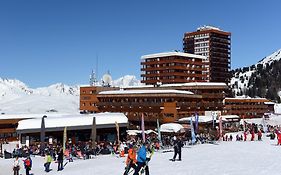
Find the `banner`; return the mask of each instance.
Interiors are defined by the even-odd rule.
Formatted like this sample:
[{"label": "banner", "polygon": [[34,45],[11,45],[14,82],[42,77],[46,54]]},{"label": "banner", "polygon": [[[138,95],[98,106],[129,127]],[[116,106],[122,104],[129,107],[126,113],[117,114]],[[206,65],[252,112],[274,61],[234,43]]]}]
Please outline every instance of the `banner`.
[{"label": "banner", "polygon": [[96,148],[96,119],[97,118],[93,117],[92,130],[91,134],[92,146],[94,148]]},{"label": "banner", "polygon": [[144,119],[144,115],[142,112],[142,117],[141,124],[142,134],[143,142],[145,142],[145,132]]},{"label": "banner", "polygon": [[117,137],[118,145],[120,143],[119,132],[119,125],[116,120],[115,123],[117,133]]},{"label": "banner", "polygon": [[219,130],[220,138],[219,138],[221,141],[222,137],[222,118],[223,117],[219,116]]},{"label": "banner", "polygon": [[67,139],[67,127],[64,127],[63,138],[63,152],[65,152]]},{"label": "banner", "polygon": [[45,118],[46,118],[48,117],[44,115],[42,118],[41,123],[40,138],[40,147],[41,155],[44,155],[45,147]]},{"label": "banner", "polygon": [[190,121],[191,133],[191,140],[192,144],[194,144],[196,140],[196,137],[194,131],[193,122],[191,117]]},{"label": "banner", "polygon": [[199,127],[198,129],[199,120],[199,116],[197,112],[195,114],[195,133],[198,133]]},{"label": "banner", "polygon": [[159,124],[159,119],[157,119],[157,128],[158,134],[158,138],[160,145],[161,147],[162,145],[161,134]]}]

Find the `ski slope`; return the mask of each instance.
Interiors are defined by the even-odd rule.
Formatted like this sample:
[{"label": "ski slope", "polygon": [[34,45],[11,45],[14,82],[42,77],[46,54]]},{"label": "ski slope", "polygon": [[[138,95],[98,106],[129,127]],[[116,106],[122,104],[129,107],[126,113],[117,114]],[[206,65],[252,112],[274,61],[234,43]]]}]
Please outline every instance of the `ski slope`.
[{"label": "ski slope", "polygon": [[[184,147],[182,155],[182,161],[172,162],[168,160],[173,157],[173,152],[162,153],[156,152],[153,156],[149,164],[150,172],[151,175],[258,175],[269,175],[267,174],[275,175],[280,174],[281,170],[280,161],[281,163],[281,156],[279,156],[281,151],[281,146],[276,146],[276,141],[271,141],[266,138],[263,138],[264,141],[256,141],[238,142],[234,141],[230,142],[222,142],[218,145],[206,144]],[[33,167],[31,172],[37,175],[46,175],[44,174],[54,175],[58,174],[63,175],[113,175],[119,175],[123,174],[125,165],[125,158],[120,158],[110,155],[104,155],[88,160],[77,160],[66,165],[65,169],[61,172],[57,172],[57,165],[53,162],[51,165],[52,171],[48,173],[45,173],[43,167],[43,158],[39,157],[33,158]],[[6,160],[0,159],[0,174],[3,175],[12,174],[12,164],[13,160]],[[22,169],[20,173],[24,173]]]}]

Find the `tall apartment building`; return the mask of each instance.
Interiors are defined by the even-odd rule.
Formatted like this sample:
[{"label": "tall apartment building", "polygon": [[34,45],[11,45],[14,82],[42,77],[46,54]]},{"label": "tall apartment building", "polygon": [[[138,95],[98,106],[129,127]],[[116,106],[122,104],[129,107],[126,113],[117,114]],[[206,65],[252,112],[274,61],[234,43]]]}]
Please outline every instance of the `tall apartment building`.
[{"label": "tall apartment building", "polygon": [[206,74],[201,73],[206,70],[203,65],[203,61],[207,58],[204,56],[198,55],[180,52],[165,52],[161,53],[153,54],[149,55],[145,55],[140,58],[142,59],[141,64],[142,68],[141,69],[142,73],[141,75],[142,79],[141,82],[147,85],[157,85],[158,83],[163,84],[185,83],[190,82],[204,82],[206,78]]},{"label": "tall apartment building", "polygon": [[199,28],[194,32],[188,32],[184,34],[183,43],[183,48],[184,52],[189,53],[205,56],[208,58],[204,62],[206,70],[202,73],[206,74],[206,81],[213,82],[223,82],[228,84],[230,82],[230,78],[231,48],[231,33],[223,31],[218,28],[210,26],[204,26]]}]

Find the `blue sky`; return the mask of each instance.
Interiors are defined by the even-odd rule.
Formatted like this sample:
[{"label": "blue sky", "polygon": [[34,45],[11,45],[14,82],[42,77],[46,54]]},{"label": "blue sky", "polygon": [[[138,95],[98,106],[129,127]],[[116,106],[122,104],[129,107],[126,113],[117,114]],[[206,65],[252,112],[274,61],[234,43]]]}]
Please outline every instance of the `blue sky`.
[{"label": "blue sky", "polygon": [[144,0],[140,1],[128,0],[117,1],[81,0],[11,0],[7,1],[0,1],[0,78],[15,78],[21,80],[31,87],[45,86],[59,82],[70,84],[87,84],[91,70],[96,68],[97,59],[98,57],[98,73],[99,77],[109,70],[114,80],[127,74],[136,75],[140,80],[140,59],[141,55],[182,49],[182,40],[184,32],[193,31],[198,27],[206,24],[216,26],[232,33],[232,68],[247,66],[251,65],[280,48],[281,34],[280,9],[281,1],[275,0],[268,1],[264,0],[234,0],[230,1],[220,0],[206,1],[188,0],[169,1],[157,0]]}]

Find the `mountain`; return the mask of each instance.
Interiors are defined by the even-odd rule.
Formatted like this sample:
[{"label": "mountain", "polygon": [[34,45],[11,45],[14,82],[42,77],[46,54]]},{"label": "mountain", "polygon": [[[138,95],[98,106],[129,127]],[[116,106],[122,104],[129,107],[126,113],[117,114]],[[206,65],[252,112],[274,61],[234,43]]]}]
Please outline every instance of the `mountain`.
[{"label": "mountain", "polygon": [[270,99],[277,102],[280,102],[281,88],[281,48],[279,50],[264,58],[256,64],[252,65],[248,67],[239,68],[232,71],[231,85],[232,91],[234,96],[243,96],[258,97],[262,97]]},{"label": "mountain", "polygon": [[132,75],[127,75],[125,76],[113,81],[112,84],[114,86],[121,87],[136,86],[141,85],[140,80],[137,79],[136,76]]},{"label": "mountain", "polygon": [[[48,112],[67,113],[79,113],[79,85],[74,86],[70,86],[60,83],[54,84],[47,87],[42,87],[33,89],[28,87],[27,85],[20,81],[15,79],[6,79],[0,78],[0,113],[10,114],[29,113],[44,113]],[[112,85],[120,87],[140,85],[140,81],[136,79],[136,77],[132,75],[127,75],[116,80],[112,81]]]}]

